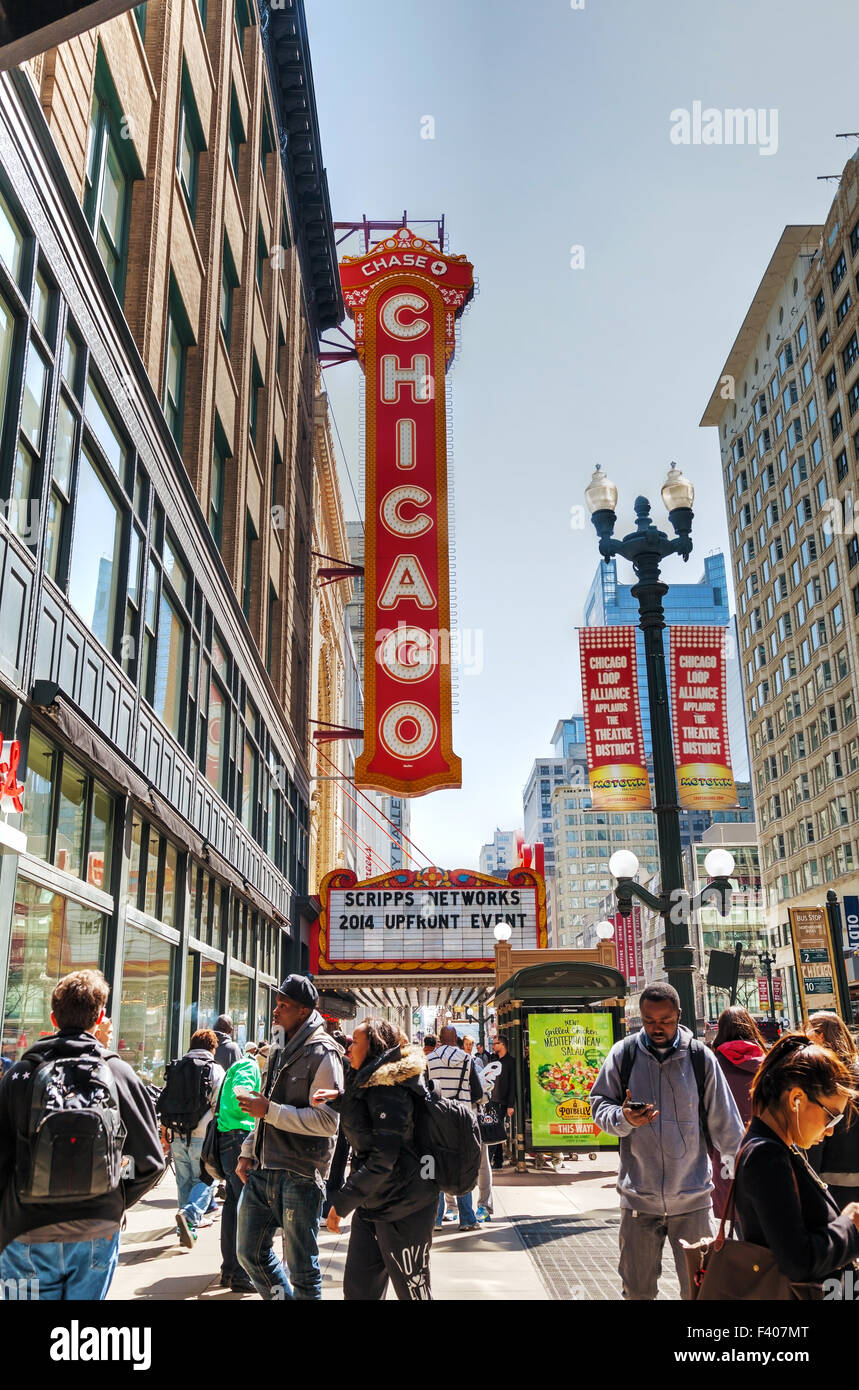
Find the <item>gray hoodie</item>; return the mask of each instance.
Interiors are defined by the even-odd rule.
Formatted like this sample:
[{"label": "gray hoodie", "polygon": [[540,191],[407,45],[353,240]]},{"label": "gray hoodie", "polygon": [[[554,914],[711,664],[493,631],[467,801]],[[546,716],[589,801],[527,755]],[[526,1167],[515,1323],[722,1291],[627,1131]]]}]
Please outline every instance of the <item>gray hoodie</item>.
[{"label": "gray hoodie", "polygon": [[[614,1044],[590,1093],[591,1113],[596,1124],[605,1132],[620,1137],[620,1161],[617,1186],[622,1206],[657,1215],[677,1215],[709,1206],[713,1188],[710,1162],[698,1115],[699,1098],[689,1048],[692,1032],[680,1025],[676,1044],[662,1062],[647,1048],[645,1031],[639,1032],[629,1085],[632,1099],[653,1104],[660,1113],[650,1125],[634,1127],[622,1113],[620,1070],[623,1041]],[[705,1051],[704,1101],[712,1144],[723,1155],[735,1155],[745,1131],[742,1120],[722,1071],[711,1049]]]}]

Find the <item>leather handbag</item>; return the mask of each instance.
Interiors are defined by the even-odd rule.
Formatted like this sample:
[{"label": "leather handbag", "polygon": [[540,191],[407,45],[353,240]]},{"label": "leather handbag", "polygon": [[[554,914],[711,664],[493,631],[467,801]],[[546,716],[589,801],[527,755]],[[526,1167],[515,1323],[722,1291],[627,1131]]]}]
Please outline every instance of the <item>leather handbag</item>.
[{"label": "leather handbag", "polygon": [[792,1282],[782,1273],[770,1249],[734,1237],[735,1209],[735,1179],[731,1186],[718,1233],[692,1244],[682,1240],[689,1278],[691,1301],[810,1301],[823,1298],[823,1292],[821,1284]]}]

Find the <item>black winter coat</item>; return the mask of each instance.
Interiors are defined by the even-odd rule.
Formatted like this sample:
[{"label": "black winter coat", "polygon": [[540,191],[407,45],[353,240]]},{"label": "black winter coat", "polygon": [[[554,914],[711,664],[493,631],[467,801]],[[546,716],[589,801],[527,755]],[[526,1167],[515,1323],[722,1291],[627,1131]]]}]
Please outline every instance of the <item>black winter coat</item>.
[{"label": "black winter coat", "polygon": [[758,1116],[752,1120],[738,1154],[734,1196],[743,1239],[770,1249],[783,1275],[795,1282],[821,1281],[838,1274],[859,1256],[859,1231],[849,1217],[840,1212],[831,1194],[819,1185],[802,1160]]},{"label": "black winter coat", "polygon": [[331,1105],[341,1115],[341,1128],[353,1152],[350,1176],[336,1193],[328,1193],[331,1205],[341,1217],[360,1207],[364,1215],[372,1220],[398,1221],[438,1201],[438,1184],[422,1174],[422,1163],[415,1136],[415,1111],[427,1093],[423,1078],[427,1061],[420,1048],[398,1046],[372,1059],[368,1059],[359,1071],[349,1070],[343,1095]]},{"label": "black winter coat", "polygon": [[[88,1218],[121,1221],[125,1209],[139,1200],[164,1172],[165,1162],[159,1139],[159,1125],[148,1089],[128,1064],[114,1053],[107,1053],[90,1033],[69,1029],[35,1043],[0,1081],[0,1249],[30,1230],[64,1221]],[[121,1180],[116,1190],[84,1202],[39,1204],[20,1204],[15,1180],[17,1135],[27,1135],[29,1123],[28,1105],[30,1076],[35,1067],[53,1057],[80,1055],[92,1052],[106,1058],[116,1081],[121,1118],[127,1131],[122,1153],[134,1158],[135,1178]]]},{"label": "black winter coat", "polygon": [[509,1050],[503,1058],[498,1055],[492,1056],[492,1061],[500,1063],[502,1071],[495,1079],[491,1096],[491,1103],[501,1110],[502,1115],[506,1115],[507,1108],[515,1106],[515,1085],[514,1062]]}]

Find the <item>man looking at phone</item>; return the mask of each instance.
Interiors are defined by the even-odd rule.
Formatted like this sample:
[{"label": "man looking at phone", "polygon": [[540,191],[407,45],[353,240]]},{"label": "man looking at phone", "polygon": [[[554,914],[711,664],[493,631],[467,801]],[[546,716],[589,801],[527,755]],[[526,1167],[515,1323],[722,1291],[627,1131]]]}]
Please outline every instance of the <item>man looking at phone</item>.
[{"label": "man looking at phone", "polygon": [[621,1197],[620,1254],[619,1268],[625,1300],[655,1300],[665,1238],[671,1243],[683,1298],[690,1294],[682,1241],[693,1243],[712,1234],[712,1187],[708,1140],[723,1155],[735,1155],[744,1133],[741,1117],[715,1055],[682,1026],[679,996],[671,985],[660,983],[648,986],[639,997],[642,1031],[614,1044],[590,1093],[591,1114],[601,1130],[620,1137],[620,1158],[617,1188]]},{"label": "man looking at phone", "polygon": [[[341,1048],[328,1033],[316,1006],[319,995],[310,979],[291,973],[278,988],[273,1018],[275,1027],[284,1031],[284,1045],[271,1052],[263,1094],[238,1094],[239,1109],[257,1121],[254,1130],[243,1143],[235,1172],[245,1185],[238,1207],[237,1255],[240,1264],[263,1299],[320,1300],[322,1280],[318,1260],[318,1224],[339,1122],[338,1113],[325,1104],[312,1106],[309,1099],[319,1089],[342,1092],[344,1083]],[[278,1228],[284,1231],[284,1253],[289,1276],[273,1251],[273,1239]]]}]

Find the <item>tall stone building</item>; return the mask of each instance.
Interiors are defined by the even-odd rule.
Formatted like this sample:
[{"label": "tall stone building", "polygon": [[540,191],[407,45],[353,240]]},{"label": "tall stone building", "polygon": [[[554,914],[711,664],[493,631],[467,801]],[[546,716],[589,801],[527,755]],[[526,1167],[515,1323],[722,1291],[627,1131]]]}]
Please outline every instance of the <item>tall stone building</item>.
[{"label": "tall stone building", "polygon": [[272,989],[283,969],[306,967],[309,779],[307,734],[310,658],[314,380],[319,334],[342,314],[302,0],[258,13],[252,0],[152,0],[0,77],[0,497],[0,733],[20,740],[24,811],[9,822],[27,837],[0,856],[0,982],[4,1054],[15,1056],[47,1027],[51,986],[71,966],[101,966],[110,979],[118,1045],[145,1077],[157,1080],[192,1030],[229,1008],[240,1038],[268,1032]]},{"label": "tall stone building", "polygon": [[857,617],[859,613],[859,547],[852,513],[859,444],[859,163],[855,156],[847,163],[825,225],[785,227],[709,401],[702,423],[718,431],[739,613],[738,620],[760,844],[762,884],[772,904],[770,920],[780,946],[778,962],[794,985],[786,908],[820,905],[830,887],[840,895],[859,893],[859,730],[856,723]]}]

